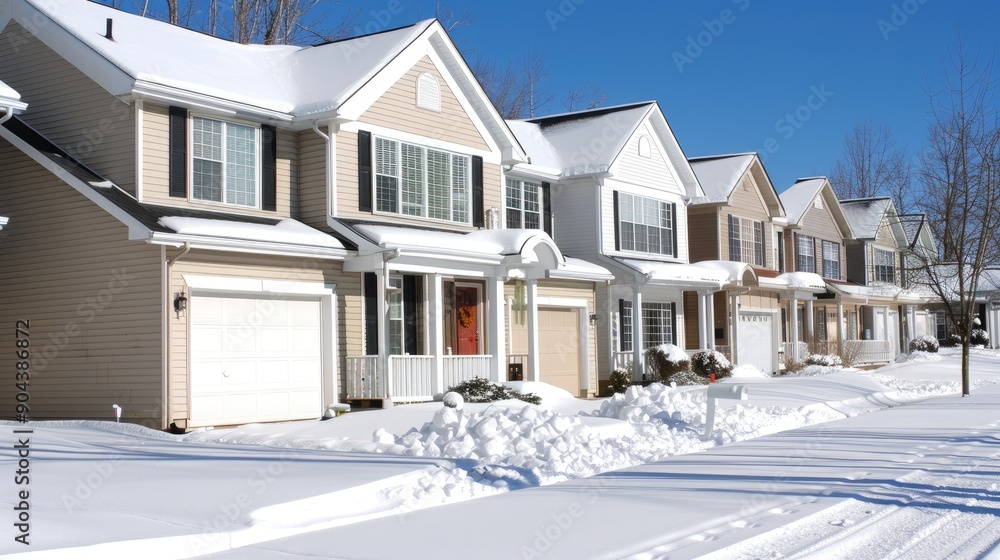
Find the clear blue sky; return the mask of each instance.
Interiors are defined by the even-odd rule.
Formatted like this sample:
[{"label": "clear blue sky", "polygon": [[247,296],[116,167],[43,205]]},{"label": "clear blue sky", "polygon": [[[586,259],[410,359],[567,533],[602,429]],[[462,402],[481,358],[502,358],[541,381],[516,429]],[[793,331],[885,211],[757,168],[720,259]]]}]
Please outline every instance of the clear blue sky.
[{"label": "clear blue sky", "polygon": [[[567,92],[590,82],[603,87],[608,105],[656,99],[688,156],[750,151],[766,154],[765,165],[779,192],[785,190],[797,177],[828,174],[842,150],[843,140],[853,124],[868,117],[891,126],[899,144],[916,154],[925,144],[929,112],[927,85],[938,88],[949,49],[955,50],[959,29],[966,45],[992,56],[997,44],[1000,4],[997,0],[825,0],[713,0],[697,1],[509,0],[496,2],[446,1],[454,13],[467,9],[477,15],[472,27],[453,33],[471,63],[477,52],[501,59],[524,56],[533,50],[546,53],[551,75],[546,86],[557,98],[541,111],[546,114],[564,111],[559,99]],[[396,27],[434,16],[434,0],[401,1],[403,8],[386,26]],[[362,26],[376,20],[370,10],[384,10],[392,0],[363,0]],[[675,52],[690,58],[679,72]],[[689,37],[703,45],[688,52]],[[825,89],[830,94],[823,100],[813,92]]]}]

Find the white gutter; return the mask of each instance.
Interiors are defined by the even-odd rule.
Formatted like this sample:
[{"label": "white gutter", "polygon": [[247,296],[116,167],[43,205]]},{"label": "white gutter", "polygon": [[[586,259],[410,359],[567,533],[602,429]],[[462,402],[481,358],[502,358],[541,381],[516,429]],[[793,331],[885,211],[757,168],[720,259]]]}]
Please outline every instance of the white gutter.
[{"label": "white gutter", "polygon": [[196,249],[263,254],[282,256],[298,256],[334,260],[343,260],[347,255],[347,250],[340,248],[325,248],[303,245],[297,245],[285,243],[274,243],[225,238],[219,238],[154,232],[148,242],[152,244],[178,247],[184,244]]}]

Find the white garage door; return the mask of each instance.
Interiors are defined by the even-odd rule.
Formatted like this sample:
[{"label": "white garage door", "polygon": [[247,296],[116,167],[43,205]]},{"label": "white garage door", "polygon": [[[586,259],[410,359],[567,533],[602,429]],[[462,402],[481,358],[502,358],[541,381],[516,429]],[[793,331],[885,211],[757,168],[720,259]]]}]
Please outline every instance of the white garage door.
[{"label": "white garage door", "polygon": [[580,326],[579,311],[575,309],[559,308],[544,308],[538,310],[539,326],[539,353],[540,380],[562,388],[577,396],[581,395],[580,382],[581,371],[580,354]]},{"label": "white garage door", "polygon": [[222,425],[319,417],[322,412],[322,339],[321,308],[319,299],[283,299],[240,297],[192,296],[190,304],[191,328],[190,340],[191,354],[191,416],[189,424],[193,426]]},{"label": "white garage door", "polygon": [[738,365],[753,365],[767,373],[771,373],[777,370],[774,363],[774,345],[773,328],[774,316],[770,313],[741,312],[739,316],[737,339],[737,351]]}]

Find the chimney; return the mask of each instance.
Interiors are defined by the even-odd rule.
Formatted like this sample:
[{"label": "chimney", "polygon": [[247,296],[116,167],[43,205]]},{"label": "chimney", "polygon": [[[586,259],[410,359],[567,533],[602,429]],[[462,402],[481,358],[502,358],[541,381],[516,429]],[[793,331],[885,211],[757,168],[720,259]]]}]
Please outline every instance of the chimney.
[{"label": "chimney", "polygon": [[112,33],[113,23],[113,18],[107,18],[106,23],[106,31],[105,38],[114,42],[114,38]]}]

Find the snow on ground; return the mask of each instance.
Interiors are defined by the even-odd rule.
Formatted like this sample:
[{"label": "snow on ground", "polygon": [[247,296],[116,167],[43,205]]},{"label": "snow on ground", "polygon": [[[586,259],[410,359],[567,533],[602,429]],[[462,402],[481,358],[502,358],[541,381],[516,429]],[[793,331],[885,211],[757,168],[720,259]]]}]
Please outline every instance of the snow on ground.
[{"label": "snow on ground", "polygon": [[[553,557],[613,556],[654,543],[759,516],[769,522],[746,521],[743,530],[756,523],[762,530],[735,531],[733,535],[781,529],[781,516],[756,507],[748,514],[739,503],[761,492],[739,481],[771,476],[801,450],[787,442],[811,440],[796,433],[827,434],[825,426],[856,426],[838,437],[837,454],[857,447],[857,455],[827,456],[829,477],[797,486],[780,476],[774,484],[792,486],[803,519],[831,494],[818,494],[834,480],[870,477],[879,460],[911,472],[909,459],[924,465],[934,453],[913,450],[931,440],[970,455],[992,440],[969,436],[960,446],[934,431],[946,425],[955,441],[963,426],[980,429],[1000,416],[984,405],[969,417],[954,414],[966,400],[924,402],[921,420],[880,421],[881,414],[916,407],[899,405],[958,392],[957,354],[945,350],[938,361],[910,359],[870,372],[813,366],[794,376],[733,378],[722,381],[749,386],[749,401],[721,401],[713,433],[704,437],[706,387],[639,386],[611,399],[581,400],[546,384],[517,383],[514,388],[542,395],[542,406],[513,401],[448,408],[438,403],[399,406],[382,411],[354,412],[331,420],[252,425],[173,436],[125,424],[90,422],[33,423],[32,454],[37,470],[32,501],[35,534],[28,559],[141,554],[149,558],[185,558],[234,549],[233,558],[271,557],[279,552],[368,558],[363,539],[328,548],[313,548],[314,536],[339,534],[337,526],[370,527],[369,538],[398,524],[445,541],[454,537],[477,557],[521,557],[525,550],[500,547],[487,554],[475,530],[450,531],[473,521],[493,531],[503,519],[503,544],[533,533],[540,519],[576,521],[578,509],[597,510],[579,494],[597,486],[605,528],[579,534],[595,553],[578,556],[573,546]],[[1000,379],[1000,352],[977,351],[973,387],[1000,402],[1000,388],[987,387]],[[370,557],[437,557],[433,548],[395,549],[381,542]],[[926,469],[976,468],[940,453]],[[707,491],[716,502],[694,517],[687,514],[700,506],[691,498]],[[843,505],[843,527],[856,523],[861,506]],[[637,558],[675,557],[653,544]],[[760,546],[785,554],[780,535]],[[764,493],[767,504],[788,501],[785,493]],[[917,435],[923,421],[931,435],[890,436],[905,429]],[[0,552],[28,552],[8,542],[0,543]],[[645,469],[659,473],[651,478],[626,474]],[[912,474],[922,489],[929,484],[923,474]],[[652,495],[664,497],[647,504],[645,479]],[[0,463],[13,472],[13,459],[5,456]],[[11,504],[12,493],[0,496],[0,503]],[[449,515],[470,516],[450,523]],[[676,511],[659,511],[669,502]],[[883,434],[871,426],[891,427]],[[882,481],[893,487],[898,477]],[[551,504],[539,497],[559,497]]]}]

